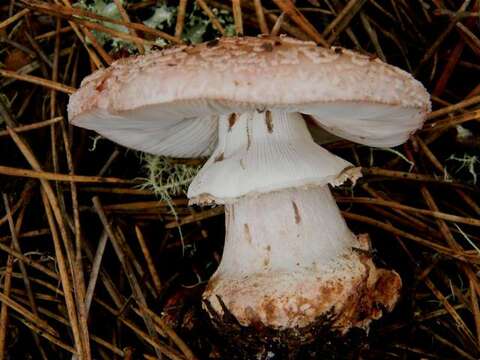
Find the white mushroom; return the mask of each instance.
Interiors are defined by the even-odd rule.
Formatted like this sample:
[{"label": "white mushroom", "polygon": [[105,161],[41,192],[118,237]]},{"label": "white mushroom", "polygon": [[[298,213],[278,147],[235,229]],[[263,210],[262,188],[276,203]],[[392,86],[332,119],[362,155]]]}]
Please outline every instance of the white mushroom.
[{"label": "white mushroom", "polygon": [[344,332],[355,326],[364,327],[381,316],[382,308],[392,310],[402,284],[396,272],[376,268],[367,253],[370,249],[368,237],[351,234],[327,186],[340,184],[349,178],[354,181],[360,174],[351,164],[328,152],[313,141],[301,113],[310,115],[320,127],[337,136],[368,146],[396,146],[406,141],[411,133],[421,126],[430,107],[429,97],[423,86],[406,72],[375,59],[346,50],[321,48],[312,43],[285,38],[246,38],[226,38],[195,46],[181,46],[148,55],[121,61],[86,78],[81,87],[71,98],[69,106],[70,121],[75,125],[91,129],[125,146],[151,153],[179,157],[211,156],[192,183],[188,193],[191,202],[225,204],[226,220],[226,241],[221,263],[203,295],[212,318],[228,310],[244,327],[254,324],[280,330],[305,327],[326,320],[333,330]]}]

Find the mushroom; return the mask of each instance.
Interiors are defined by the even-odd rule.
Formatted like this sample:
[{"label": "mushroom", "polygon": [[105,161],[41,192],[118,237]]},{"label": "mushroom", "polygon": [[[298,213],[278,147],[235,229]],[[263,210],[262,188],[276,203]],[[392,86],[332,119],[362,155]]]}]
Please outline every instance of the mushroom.
[{"label": "mushroom", "polygon": [[284,37],[244,37],[221,39],[198,45],[174,47],[144,56],[122,60],[87,77],[69,101],[69,117],[72,124],[92,130],[125,146],[150,153],[178,157],[210,156],[189,187],[188,196],[192,204],[224,204],[226,219],[226,237],[222,260],[203,294],[205,308],[217,326],[222,327],[230,314],[241,326],[272,329],[279,333],[294,329],[305,342],[305,329],[324,328],[343,334],[353,327],[367,328],[370,322],[393,308],[399,295],[401,280],[396,272],[375,267],[369,254],[371,248],[367,235],[354,236],[344,221],[329,189],[349,179],[354,182],[360,175],[360,170],[315,143],[301,114],[306,114],[321,128],[336,136],[369,146],[382,147],[396,146],[406,141],[411,133],[420,128],[430,108],[429,96],[424,87],[409,74],[377,59],[340,48],[325,49],[312,43]]}]

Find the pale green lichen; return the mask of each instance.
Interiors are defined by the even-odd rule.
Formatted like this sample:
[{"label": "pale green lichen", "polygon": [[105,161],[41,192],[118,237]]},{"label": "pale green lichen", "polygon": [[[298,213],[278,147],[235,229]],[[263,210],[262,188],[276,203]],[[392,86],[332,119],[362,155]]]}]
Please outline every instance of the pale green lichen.
[{"label": "pale green lichen", "polygon": [[[110,0],[95,0],[91,1],[85,0],[80,0],[73,5],[95,13],[99,15],[117,20],[122,20],[120,12],[118,8],[114,2]],[[112,37],[110,34],[95,30],[92,30],[92,33],[98,42],[103,46],[109,44],[113,49],[117,50],[121,48],[126,49],[130,52],[133,52],[135,45],[130,42]],[[105,21],[104,22],[100,21],[100,24],[113,30],[123,33],[128,33],[128,29],[121,25],[115,24]],[[123,0],[120,1],[123,7]],[[90,21],[94,21],[93,19],[89,19]],[[87,42],[89,41],[87,37]]]},{"label": "pale green lichen", "polygon": [[96,149],[98,142],[99,141],[105,139],[105,138],[100,135],[95,135],[97,136],[91,136],[90,139],[92,142],[91,146],[89,147],[89,151],[92,152],[94,152]]},{"label": "pale green lichen", "polygon": [[[142,183],[139,188],[150,190],[161,200],[165,201],[168,205],[172,214],[177,222],[179,219],[172,200],[172,196],[180,196],[185,195],[191,182],[201,168],[201,165],[192,165],[175,162],[171,158],[146,154],[141,154],[141,158],[143,162],[143,167],[147,177],[141,178]],[[182,246],[182,253],[185,249],[182,232],[180,226],[178,226],[179,233]]]},{"label": "pale green lichen", "polygon": [[[185,25],[182,37],[184,41],[194,44],[200,43],[207,40],[209,26],[211,27],[210,19],[203,13],[195,3],[193,7],[193,11],[186,15]],[[212,11],[220,23],[224,28],[225,32],[225,36],[235,36],[235,28],[232,15],[229,11],[213,8]],[[213,27],[214,35],[219,35]]]},{"label": "pale green lichen", "polygon": [[[477,184],[478,173],[475,165],[480,164],[479,158],[475,155],[463,154],[462,158],[453,154],[446,161],[454,161],[460,164],[454,173],[458,173],[465,168],[472,177],[473,184]],[[445,166],[445,172],[447,171]]]},{"label": "pale green lichen", "polygon": [[409,169],[408,173],[412,171],[415,165],[415,163],[411,161],[403,154],[399,151],[395,149],[391,148],[369,148],[370,150],[370,157],[369,161],[371,167],[374,166],[374,151],[380,151],[389,152],[395,155],[401,159],[405,162],[409,164]]},{"label": "pale green lichen", "polygon": [[178,196],[185,195],[189,185],[200,169],[201,165],[190,165],[182,163],[178,163],[169,158],[161,156],[157,156],[148,154],[142,154],[141,156],[144,170],[147,176],[143,178],[141,188],[150,190],[161,199],[166,201],[171,200],[171,196]]},{"label": "pale green lichen", "polygon": [[174,25],[177,10],[176,7],[170,7],[165,4],[162,4],[154,9],[153,15],[149,18],[143,22],[147,26],[152,28],[156,28],[161,30],[165,29],[165,27]]},{"label": "pale green lichen", "polygon": [[457,138],[460,139],[466,139],[470,138],[474,136],[472,132],[468,129],[464,127],[461,125],[457,125],[456,128],[457,134]]},{"label": "pale green lichen", "polygon": [[[186,13],[182,38],[185,42],[194,44],[202,42],[210,38],[220,35],[217,30],[213,28],[209,19],[195,3],[194,3],[190,10]],[[171,32],[176,23],[177,7],[173,6],[169,6],[164,2],[159,1],[158,4],[154,5],[150,8],[152,12],[150,16],[142,22],[147,26],[164,31]],[[73,5],[85,9],[100,15],[121,21],[121,15],[115,3],[111,0],[79,0]],[[122,39],[118,39],[109,34],[99,31],[93,30],[92,32],[96,39],[102,46],[106,45],[110,46],[115,50],[123,49],[132,54],[136,52],[136,48],[133,43]],[[212,11],[225,30],[225,36],[231,36],[235,35],[235,28],[233,22],[233,17],[229,11],[212,8]],[[124,33],[128,33],[128,29],[121,25],[100,21],[102,25],[111,29]],[[161,38],[157,38],[154,42],[161,47],[168,45],[168,42]],[[148,52],[150,47],[145,47]],[[122,6],[125,1],[121,0]],[[96,20],[89,19],[91,22]]]}]

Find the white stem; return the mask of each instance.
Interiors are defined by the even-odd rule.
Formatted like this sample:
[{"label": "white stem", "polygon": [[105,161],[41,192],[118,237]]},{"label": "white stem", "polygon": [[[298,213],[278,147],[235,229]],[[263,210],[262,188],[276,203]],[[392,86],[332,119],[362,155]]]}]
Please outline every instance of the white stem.
[{"label": "white stem", "polygon": [[226,237],[222,262],[217,272],[217,276],[242,277],[261,272],[280,272],[311,271],[316,272],[355,244],[355,238],[346,225],[327,186],[304,189],[290,189],[263,194],[257,197],[240,198],[236,203],[225,205],[226,223]]},{"label": "white stem", "polygon": [[336,307],[342,309],[354,289],[363,287],[368,270],[356,253],[354,248],[369,250],[368,242],[361,242],[348,229],[327,186],[307,188],[294,188],[263,194],[256,197],[244,197],[233,203],[226,205],[226,240],[221,264],[211,279],[204,295],[217,312],[223,312],[216,296],[221,298],[228,308],[242,324],[246,325],[260,321],[266,325],[279,328],[288,328],[307,325]]},{"label": "white stem", "polygon": [[368,240],[353,235],[342,218],[328,187],[327,183],[340,183],[353,174],[344,171],[350,164],[315,144],[300,114],[265,111],[220,117],[219,123],[219,140],[217,148],[190,186],[189,197],[195,202],[225,203],[226,221],[226,240],[221,264],[209,282],[204,297],[214,311],[221,314],[223,310],[218,298],[222,300],[228,309],[242,325],[260,323],[278,329],[307,326],[322,317],[334,315],[337,328],[341,331],[348,330],[352,325],[362,326],[378,315],[374,304],[392,304],[398,295],[399,277],[390,274],[392,290],[387,300],[377,296],[365,297],[364,293],[371,292],[375,294],[375,285],[383,273],[376,270],[371,260],[359,255],[358,249],[369,250]]}]

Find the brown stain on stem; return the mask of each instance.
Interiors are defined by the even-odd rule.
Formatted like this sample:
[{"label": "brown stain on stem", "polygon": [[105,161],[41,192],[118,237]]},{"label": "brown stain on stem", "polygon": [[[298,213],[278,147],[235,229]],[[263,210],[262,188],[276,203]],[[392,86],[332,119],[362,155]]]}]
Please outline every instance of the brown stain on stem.
[{"label": "brown stain on stem", "polygon": [[272,322],[275,318],[275,314],[276,310],[275,301],[272,299],[269,298],[265,300],[262,305],[267,321],[268,322]]},{"label": "brown stain on stem", "polygon": [[301,220],[301,217],[298,206],[297,205],[294,200],[293,202],[292,200],[293,211],[294,209],[295,222],[296,224],[300,224]]},{"label": "brown stain on stem", "polygon": [[248,243],[251,244],[252,242],[252,238],[251,233],[249,227],[249,225],[245,223],[244,226],[245,236]]},{"label": "brown stain on stem", "polygon": [[214,160],[214,162],[219,162],[224,160],[224,154],[223,152],[219,154]]},{"label": "brown stain on stem", "polygon": [[233,114],[230,114],[228,120],[229,124],[228,131],[232,131],[231,130],[235,124],[237,119],[237,115],[235,113],[231,113]]},{"label": "brown stain on stem", "polygon": [[250,149],[251,145],[251,130],[247,121],[246,131],[247,135],[247,152]]},{"label": "brown stain on stem", "polygon": [[273,133],[273,120],[271,112],[267,110],[266,113],[265,120],[268,132],[271,133]]}]

